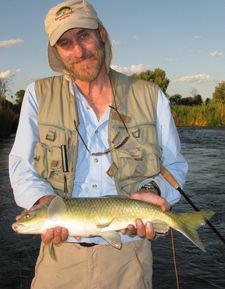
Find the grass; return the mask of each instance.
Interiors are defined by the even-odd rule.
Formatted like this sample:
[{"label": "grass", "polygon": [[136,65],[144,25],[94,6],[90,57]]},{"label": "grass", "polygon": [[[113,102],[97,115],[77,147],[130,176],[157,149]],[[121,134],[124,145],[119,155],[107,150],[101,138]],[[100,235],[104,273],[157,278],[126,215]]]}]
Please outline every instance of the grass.
[{"label": "grass", "polygon": [[177,126],[198,126],[202,127],[225,126],[225,104],[213,103],[209,103],[211,104],[205,104],[193,106],[175,105],[172,106],[172,112]]}]

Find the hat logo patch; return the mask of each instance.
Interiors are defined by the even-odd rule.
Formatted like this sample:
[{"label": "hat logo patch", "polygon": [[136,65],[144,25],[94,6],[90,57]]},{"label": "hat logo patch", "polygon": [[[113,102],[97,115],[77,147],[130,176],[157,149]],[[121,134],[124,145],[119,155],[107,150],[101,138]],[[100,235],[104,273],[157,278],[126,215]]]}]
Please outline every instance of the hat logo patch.
[{"label": "hat logo patch", "polygon": [[55,21],[60,21],[70,16],[73,12],[72,8],[68,6],[64,6],[60,8],[56,13]]}]

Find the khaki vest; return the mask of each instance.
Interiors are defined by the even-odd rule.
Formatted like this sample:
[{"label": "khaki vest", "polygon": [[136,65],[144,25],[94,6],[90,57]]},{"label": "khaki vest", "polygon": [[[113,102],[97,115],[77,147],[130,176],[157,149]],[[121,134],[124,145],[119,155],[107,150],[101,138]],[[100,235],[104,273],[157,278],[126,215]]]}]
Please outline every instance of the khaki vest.
[{"label": "khaki vest", "polygon": [[[114,98],[109,119],[109,146],[112,160],[112,164],[106,173],[115,179],[118,194],[127,196],[138,189],[140,182],[147,178],[157,175],[160,170],[160,163],[161,151],[158,144],[156,128],[156,111],[158,91],[158,87],[154,84],[132,78],[112,70],[110,70],[110,78],[112,83]],[[74,175],[74,169],[76,166],[78,139],[79,137],[75,128],[74,123],[79,124],[76,102],[76,98],[70,93],[69,82],[64,76],[55,76],[35,81],[35,89],[39,107],[38,120],[39,127],[40,141],[36,146],[34,156],[35,166],[39,175],[49,181],[58,194],[65,196],[64,192],[65,178],[66,178],[68,190],[68,197],[71,197],[73,187]],[[68,167],[68,172],[63,173],[62,165],[61,146],[65,145],[67,149]]]}]

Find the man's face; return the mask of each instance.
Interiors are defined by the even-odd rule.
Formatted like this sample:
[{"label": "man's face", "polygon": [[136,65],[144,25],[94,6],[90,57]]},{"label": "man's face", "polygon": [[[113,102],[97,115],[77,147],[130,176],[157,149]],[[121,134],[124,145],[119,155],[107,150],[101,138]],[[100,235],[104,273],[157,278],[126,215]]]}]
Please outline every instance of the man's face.
[{"label": "man's face", "polygon": [[55,46],[58,53],[67,70],[71,75],[74,80],[79,80],[87,82],[90,82],[95,79],[98,75],[105,61],[104,45],[103,41],[105,40],[105,30],[95,30],[79,28],[75,28],[67,31],[63,34],[57,42]]}]

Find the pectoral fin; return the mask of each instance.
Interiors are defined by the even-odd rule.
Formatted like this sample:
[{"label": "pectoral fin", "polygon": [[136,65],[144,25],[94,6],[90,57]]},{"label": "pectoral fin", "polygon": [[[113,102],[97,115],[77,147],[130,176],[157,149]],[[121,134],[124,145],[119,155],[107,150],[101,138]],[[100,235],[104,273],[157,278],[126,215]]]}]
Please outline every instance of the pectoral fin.
[{"label": "pectoral fin", "polygon": [[103,228],[107,227],[112,223],[114,219],[113,219],[109,221],[107,221],[104,223],[105,222],[99,223],[95,226],[98,228]]},{"label": "pectoral fin", "polygon": [[55,220],[59,215],[60,214],[66,212],[66,205],[64,201],[61,197],[57,196],[51,202],[49,206],[47,211],[48,215],[48,218],[51,220]]},{"label": "pectoral fin", "polygon": [[121,240],[119,233],[118,233],[114,231],[106,231],[108,232],[103,232],[100,234],[100,238],[101,237],[109,243],[109,244],[118,249],[121,249],[122,245]]}]

